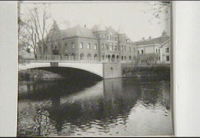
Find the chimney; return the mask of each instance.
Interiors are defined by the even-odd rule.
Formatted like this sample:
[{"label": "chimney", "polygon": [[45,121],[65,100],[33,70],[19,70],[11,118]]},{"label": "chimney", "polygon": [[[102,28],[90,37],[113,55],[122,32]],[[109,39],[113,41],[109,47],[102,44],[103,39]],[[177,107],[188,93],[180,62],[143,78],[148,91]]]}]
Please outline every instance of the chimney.
[{"label": "chimney", "polygon": [[151,36],[149,36],[149,40],[151,40]]}]

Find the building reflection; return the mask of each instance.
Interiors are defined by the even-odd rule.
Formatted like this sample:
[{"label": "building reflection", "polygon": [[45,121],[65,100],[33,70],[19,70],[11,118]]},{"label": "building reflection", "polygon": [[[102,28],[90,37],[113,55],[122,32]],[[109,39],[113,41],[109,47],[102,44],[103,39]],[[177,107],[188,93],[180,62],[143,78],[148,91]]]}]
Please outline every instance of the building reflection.
[{"label": "building reflection", "polygon": [[104,131],[108,131],[111,124],[115,124],[120,118],[124,126],[125,125],[132,109],[134,108],[138,101],[142,101],[143,105],[147,108],[159,105],[169,110],[170,107],[169,86],[166,82],[142,82],[136,79],[132,78],[127,79],[112,79],[104,80],[97,82],[77,82],[77,86],[73,83],[65,82],[44,83],[27,84],[27,93],[23,93],[19,96],[21,100],[28,99],[34,101],[38,101],[49,100],[48,104],[44,104],[43,106],[40,106],[43,110],[48,112],[48,117],[51,123],[49,123],[53,132],[54,128],[57,134],[66,133],[73,133],[75,127],[82,129],[86,129],[92,128],[92,125],[96,124]]},{"label": "building reflection", "polygon": [[[61,98],[61,101],[67,101],[64,103],[59,105],[53,106],[47,108],[50,114],[50,118],[55,122],[57,128],[56,129],[60,131],[61,125],[65,123],[60,122],[68,122],[71,126],[75,125],[80,127],[84,125],[91,127],[91,124],[96,121],[100,121],[98,125],[106,130],[109,124],[115,123],[119,116],[124,119],[124,123],[128,116],[131,109],[136,104],[137,100],[140,96],[140,89],[139,85],[130,85],[130,82],[125,80],[119,79],[113,79],[109,80],[105,80],[98,83],[94,86],[90,88],[94,91],[87,90],[83,91],[65,98]],[[52,105],[55,105],[55,103],[61,103],[56,99],[52,99]],[[107,123],[101,123],[105,121]],[[136,80],[132,80],[132,82]]]}]

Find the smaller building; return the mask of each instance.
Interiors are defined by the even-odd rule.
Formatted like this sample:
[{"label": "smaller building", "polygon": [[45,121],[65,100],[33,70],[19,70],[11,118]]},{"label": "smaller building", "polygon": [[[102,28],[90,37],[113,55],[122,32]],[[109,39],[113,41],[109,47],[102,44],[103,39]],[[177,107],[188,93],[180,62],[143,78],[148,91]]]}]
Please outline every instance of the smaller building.
[{"label": "smaller building", "polygon": [[136,50],[136,54],[135,52],[137,62],[140,64],[169,64],[170,62],[170,47],[171,41],[170,43],[170,38],[164,31],[161,36],[156,38],[153,38],[149,37],[148,39],[144,39],[140,41],[134,43]]}]

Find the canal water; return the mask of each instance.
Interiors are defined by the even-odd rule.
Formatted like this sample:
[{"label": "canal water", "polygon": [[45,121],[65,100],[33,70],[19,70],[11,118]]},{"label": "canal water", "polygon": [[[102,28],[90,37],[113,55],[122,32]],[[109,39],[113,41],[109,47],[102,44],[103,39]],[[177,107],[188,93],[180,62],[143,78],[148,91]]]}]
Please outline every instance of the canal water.
[{"label": "canal water", "polygon": [[36,136],[131,136],[162,135],[173,135],[172,122],[172,117],[170,103],[170,86],[169,81],[146,80],[142,80],[135,78],[121,78],[117,79],[112,79],[97,81],[73,81],[65,80],[36,82],[27,82],[19,81],[18,112],[18,136],[23,136],[27,135]]}]

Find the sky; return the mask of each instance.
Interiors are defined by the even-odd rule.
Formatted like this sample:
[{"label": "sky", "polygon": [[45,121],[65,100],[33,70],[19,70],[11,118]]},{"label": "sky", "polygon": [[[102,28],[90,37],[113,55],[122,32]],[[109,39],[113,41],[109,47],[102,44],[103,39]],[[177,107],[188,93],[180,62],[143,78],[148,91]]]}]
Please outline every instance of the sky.
[{"label": "sky", "polygon": [[[153,1],[125,1],[127,2],[119,1],[113,1],[105,2],[107,1],[95,2],[85,2],[81,1],[77,2],[65,2],[59,1],[61,2],[50,2],[48,5],[48,11],[53,19],[56,21],[60,29],[64,29],[78,25],[82,26],[86,26],[87,28],[91,28],[95,25],[110,26],[117,31],[122,33],[126,33],[129,38],[133,41],[137,41],[143,38],[156,37],[160,36],[163,31],[169,32],[169,23],[165,19],[167,15],[163,12],[159,15],[161,15],[160,19],[154,18],[156,17],[152,15],[157,7],[153,5],[157,2]],[[21,12],[25,14],[27,10],[34,7],[33,2],[23,2],[21,5]],[[39,2],[34,2],[37,7]]]}]

